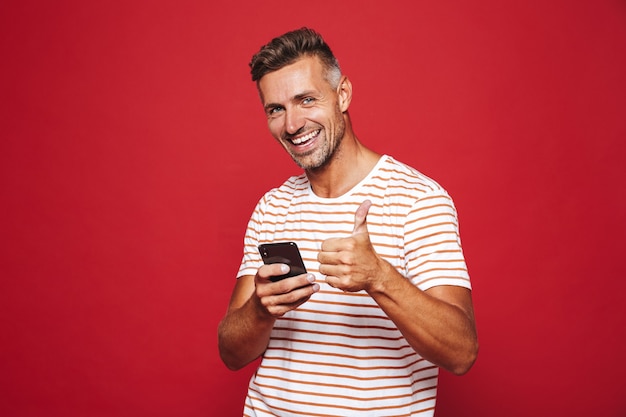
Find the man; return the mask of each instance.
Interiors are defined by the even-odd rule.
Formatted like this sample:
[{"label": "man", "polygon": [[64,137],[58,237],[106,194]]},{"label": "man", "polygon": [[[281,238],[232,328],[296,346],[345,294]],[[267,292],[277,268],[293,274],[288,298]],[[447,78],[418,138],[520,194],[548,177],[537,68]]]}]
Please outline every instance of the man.
[{"label": "man", "polygon": [[[229,369],[240,369],[262,355],[262,360],[250,383],[244,411],[245,416],[433,416],[439,366],[459,376],[470,370],[478,351],[469,278],[461,248],[454,202],[436,182],[391,157],[377,154],[363,145],[354,134],[348,112],[352,96],[352,86],[321,36],[305,27],[272,40],[254,56],[249,66],[267,116],[270,132],[305,172],[290,179],[261,198],[247,226],[243,259],[228,310],[218,329],[220,355]],[[281,264],[263,265],[257,248],[258,244],[293,240],[299,245],[308,273],[275,282],[269,278],[287,273],[289,266]]]}]

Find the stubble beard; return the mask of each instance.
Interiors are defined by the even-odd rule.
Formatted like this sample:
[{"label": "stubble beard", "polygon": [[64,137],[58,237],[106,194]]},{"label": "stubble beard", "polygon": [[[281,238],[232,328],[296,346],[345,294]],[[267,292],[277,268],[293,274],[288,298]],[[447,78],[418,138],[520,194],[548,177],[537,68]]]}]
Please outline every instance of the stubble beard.
[{"label": "stubble beard", "polygon": [[[338,110],[338,119],[337,128],[334,135],[334,140],[330,140],[326,137],[321,145],[306,153],[297,155],[291,152],[290,155],[296,164],[305,171],[314,171],[324,167],[329,163],[339,148],[343,139],[345,132],[345,122],[342,114]],[[320,133],[326,135],[326,130],[322,129]]]}]

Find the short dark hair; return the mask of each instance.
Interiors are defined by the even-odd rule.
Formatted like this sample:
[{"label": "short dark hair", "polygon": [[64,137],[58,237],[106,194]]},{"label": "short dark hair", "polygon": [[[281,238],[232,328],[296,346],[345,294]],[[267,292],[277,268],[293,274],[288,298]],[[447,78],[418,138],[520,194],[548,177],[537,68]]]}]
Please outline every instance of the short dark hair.
[{"label": "short dark hair", "polygon": [[320,34],[311,29],[305,27],[291,31],[273,39],[259,50],[253,57],[249,65],[251,70],[252,81],[257,82],[266,74],[280,69],[295,62],[301,58],[307,56],[315,56],[319,58],[323,65],[326,71],[326,77],[331,84],[338,84],[341,72],[338,62],[331,50]]}]

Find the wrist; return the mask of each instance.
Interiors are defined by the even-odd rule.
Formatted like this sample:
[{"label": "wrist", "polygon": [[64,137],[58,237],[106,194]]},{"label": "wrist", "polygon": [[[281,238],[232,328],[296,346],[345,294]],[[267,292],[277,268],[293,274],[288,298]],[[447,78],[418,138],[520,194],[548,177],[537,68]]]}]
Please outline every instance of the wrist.
[{"label": "wrist", "polygon": [[398,275],[397,271],[393,267],[390,263],[381,258],[378,258],[378,265],[377,272],[370,281],[370,285],[366,291],[372,296],[377,295],[381,295],[386,294],[389,290],[389,286],[392,282],[396,275]]},{"label": "wrist", "polygon": [[259,324],[263,323],[267,323],[271,327],[274,323],[276,319],[268,310],[262,302],[260,297],[257,296],[254,292],[249,301],[250,307],[252,311],[251,317],[254,317],[255,322]]}]

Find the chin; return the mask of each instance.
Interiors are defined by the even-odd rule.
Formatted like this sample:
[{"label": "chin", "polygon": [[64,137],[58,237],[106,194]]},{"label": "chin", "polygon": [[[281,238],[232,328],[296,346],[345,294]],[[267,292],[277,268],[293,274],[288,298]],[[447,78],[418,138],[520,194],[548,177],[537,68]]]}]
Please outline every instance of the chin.
[{"label": "chin", "polygon": [[295,163],[301,168],[307,170],[316,168],[316,159],[314,153],[308,154],[302,154],[298,155],[298,154],[291,153],[291,156]]},{"label": "chin", "polygon": [[309,153],[306,153],[298,155],[290,152],[292,158],[297,165],[303,169],[308,171],[311,170],[311,171],[322,168],[327,165],[331,158],[333,154],[327,149],[318,149],[313,150]]}]

